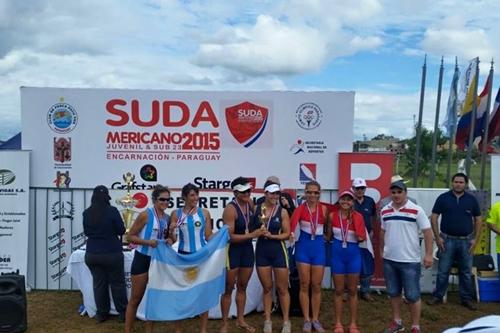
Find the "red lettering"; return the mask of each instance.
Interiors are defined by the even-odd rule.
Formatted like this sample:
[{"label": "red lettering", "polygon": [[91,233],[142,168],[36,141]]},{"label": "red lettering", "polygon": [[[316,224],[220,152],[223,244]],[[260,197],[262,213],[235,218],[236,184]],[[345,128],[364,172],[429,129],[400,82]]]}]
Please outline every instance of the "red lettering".
[{"label": "red lettering", "polygon": [[117,107],[115,106],[126,106],[127,102],[123,100],[119,99],[112,99],[106,103],[106,110],[110,113],[119,117],[121,118],[118,120],[114,120],[110,119],[106,120],[106,124],[110,125],[111,126],[122,126],[128,123],[129,119],[127,112],[123,110],[115,108]]},{"label": "red lettering", "polygon": [[[197,127],[201,121],[206,121],[211,123],[214,128],[218,128],[219,124],[217,119],[208,101],[202,101],[193,119],[192,124],[193,127]],[[204,115],[204,112],[206,112],[206,115]]]},{"label": "red lettering", "polygon": [[160,104],[157,100],[153,100],[152,102],[151,111],[151,119],[148,121],[142,121],[140,118],[140,114],[139,101],[135,100],[132,100],[131,105],[132,115],[132,119],[133,123],[139,126],[147,127],[156,125],[158,123],[160,114],[160,109],[159,111]]},{"label": "red lettering", "polygon": [[[163,125],[166,127],[179,127],[183,126],[188,123],[190,114],[188,106],[184,103],[180,101],[163,101]],[[182,114],[180,120],[176,121],[172,120],[171,113],[174,106],[176,110],[180,110]]]}]

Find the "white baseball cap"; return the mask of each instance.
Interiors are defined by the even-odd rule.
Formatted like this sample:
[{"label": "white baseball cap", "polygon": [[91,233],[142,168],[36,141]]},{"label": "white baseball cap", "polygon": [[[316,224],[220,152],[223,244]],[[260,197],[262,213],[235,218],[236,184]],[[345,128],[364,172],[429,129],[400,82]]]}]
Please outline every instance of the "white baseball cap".
[{"label": "white baseball cap", "polygon": [[356,178],[353,180],[352,187],[356,188],[357,187],[367,187],[366,182],[363,178]]}]

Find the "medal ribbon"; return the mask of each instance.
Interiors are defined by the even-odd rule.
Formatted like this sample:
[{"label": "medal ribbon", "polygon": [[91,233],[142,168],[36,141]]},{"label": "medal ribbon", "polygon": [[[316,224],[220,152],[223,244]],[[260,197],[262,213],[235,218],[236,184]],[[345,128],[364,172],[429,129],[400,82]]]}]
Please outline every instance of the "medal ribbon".
[{"label": "medal ribbon", "polygon": [[342,214],[339,210],[339,219],[341,231],[342,242],[345,243],[347,243],[347,239],[348,231],[350,224],[349,218],[348,220],[346,228],[344,233],[344,228],[342,216]]},{"label": "medal ribbon", "polygon": [[274,216],[277,210],[278,206],[278,203],[277,205],[273,205],[275,206],[273,207],[268,218],[267,225],[266,224],[266,229],[269,230],[270,225],[272,217]]},{"label": "medal ribbon", "polygon": [[310,218],[311,227],[312,235],[316,236],[316,232],[319,219],[319,214],[320,206],[318,203],[316,206],[316,215],[314,220],[312,212],[308,204],[306,202],[306,206],[308,210]]},{"label": "medal ribbon", "polygon": [[183,224],[184,224],[187,217],[193,213],[196,207],[193,207],[188,213],[183,215],[183,209],[181,209],[181,216],[178,218],[177,223],[177,227],[179,227]]},{"label": "medal ribbon", "polygon": [[246,215],[243,211],[243,210],[236,199],[233,199],[233,201],[236,205],[241,213],[241,214],[243,217],[245,225],[245,230],[248,230],[249,222],[250,219],[249,214],[249,205],[250,204],[246,203]]},{"label": "medal ribbon", "polygon": [[[162,239],[162,231],[160,219],[157,213],[155,208],[153,206],[153,209],[154,217],[158,226],[157,239]],[[153,228],[154,230],[154,226],[153,224]]]}]

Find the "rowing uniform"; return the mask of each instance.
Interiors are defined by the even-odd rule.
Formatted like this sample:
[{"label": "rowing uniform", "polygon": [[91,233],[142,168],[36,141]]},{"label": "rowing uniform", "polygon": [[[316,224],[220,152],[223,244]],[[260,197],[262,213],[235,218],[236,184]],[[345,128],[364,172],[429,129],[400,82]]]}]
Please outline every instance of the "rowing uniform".
[{"label": "rowing uniform", "polygon": [[[311,211],[306,203],[304,203],[297,208],[292,215],[291,224],[291,229],[296,238],[295,251],[295,258],[296,262],[305,263],[311,265],[319,265],[323,266],[326,264],[324,232],[324,225],[326,224],[325,217],[323,213],[322,205],[319,201],[315,210]],[[297,241],[297,236],[299,233],[298,239]]]},{"label": "rowing uniform", "polygon": [[[254,250],[251,238],[245,241],[236,243],[230,243],[228,247],[228,263],[229,269],[242,268],[253,268],[255,260]],[[234,224],[234,234],[244,235],[247,230],[250,232],[255,229],[251,228],[253,224],[254,214],[249,205],[247,207],[247,214],[244,214],[235,199],[228,204],[233,205],[237,213],[237,218]]]},{"label": "rowing uniform", "polygon": [[[264,236],[260,236],[257,241],[255,253],[256,267],[263,267],[270,266],[274,268],[288,268],[288,252],[287,252],[284,240],[268,239]],[[273,213],[264,224],[270,233],[274,235],[280,234],[282,230],[282,207],[277,205],[277,209],[271,212],[266,212],[269,214]],[[262,206],[258,204],[254,218],[254,223],[256,228],[260,228],[262,224],[259,217],[262,213],[261,208]]]},{"label": "rowing uniform", "polygon": [[178,252],[183,254],[194,253],[206,245],[205,233],[206,223],[202,208],[197,207],[195,212],[191,214],[184,213],[182,208],[177,209],[177,220],[179,243]]}]

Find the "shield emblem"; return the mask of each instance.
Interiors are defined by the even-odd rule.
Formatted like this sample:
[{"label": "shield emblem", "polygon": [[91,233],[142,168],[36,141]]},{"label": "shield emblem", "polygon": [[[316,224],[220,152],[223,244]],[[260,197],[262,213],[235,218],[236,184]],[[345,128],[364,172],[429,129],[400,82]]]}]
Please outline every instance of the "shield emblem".
[{"label": "shield emblem", "polygon": [[53,139],[54,161],[62,163],[69,162],[71,161],[71,138],[53,138]]},{"label": "shield emblem", "polygon": [[245,102],[226,108],[225,112],[227,125],[230,132],[237,141],[245,147],[249,147],[257,141],[263,133],[266,127],[269,112],[267,108],[245,101]]}]

